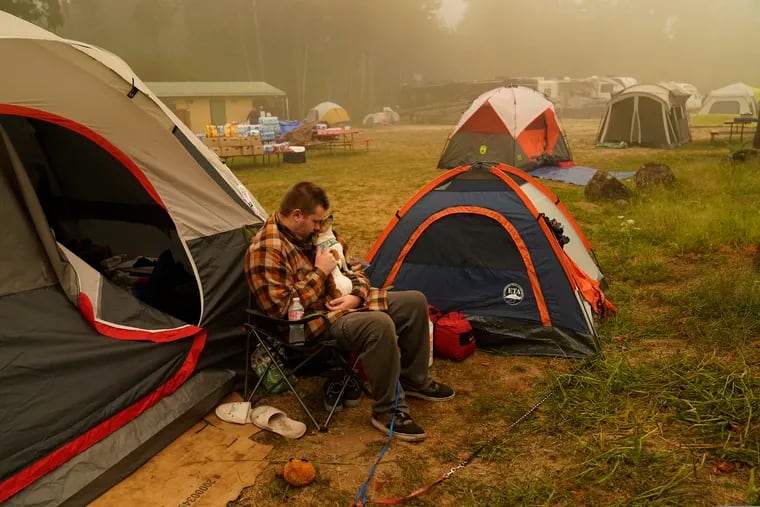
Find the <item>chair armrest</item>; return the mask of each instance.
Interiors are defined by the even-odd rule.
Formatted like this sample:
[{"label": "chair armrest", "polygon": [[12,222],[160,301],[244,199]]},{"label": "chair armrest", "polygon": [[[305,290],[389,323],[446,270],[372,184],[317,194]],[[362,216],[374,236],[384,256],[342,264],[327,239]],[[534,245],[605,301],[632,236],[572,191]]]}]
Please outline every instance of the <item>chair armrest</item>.
[{"label": "chair armrest", "polygon": [[322,312],[311,313],[296,321],[290,321],[286,319],[272,317],[256,309],[246,309],[250,321],[243,326],[255,330],[261,331],[288,346],[287,342],[288,330],[290,324],[304,324],[315,319],[320,318],[324,319],[325,329],[329,328],[330,324],[326,314]]},{"label": "chair armrest", "polygon": [[321,318],[327,321],[327,315],[323,312],[317,312],[306,315],[301,319],[293,321],[269,316],[258,310],[252,309],[246,309],[246,312],[256,320],[262,321],[268,323],[278,325],[303,324],[315,319]]}]

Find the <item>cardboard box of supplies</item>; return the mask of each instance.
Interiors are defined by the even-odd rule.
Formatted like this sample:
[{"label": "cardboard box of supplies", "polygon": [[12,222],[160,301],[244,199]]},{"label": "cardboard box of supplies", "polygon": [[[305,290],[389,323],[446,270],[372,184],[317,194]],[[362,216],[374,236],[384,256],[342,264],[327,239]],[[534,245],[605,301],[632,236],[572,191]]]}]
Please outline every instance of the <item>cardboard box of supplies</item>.
[{"label": "cardboard box of supplies", "polygon": [[203,144],[209,147],[219,147],[219,143],[218,138],[214,137],[204,137],[203,140]]},{"label": "cardboard box of supplies", "polygon": [[219,146],[223,148],[226,147],[240,147],[242,138],[238,137],[219,137]]},{"label": "cardboard box of supplies", "polygon": [[227,157],[242,156],[242,147],[238,146],[221,146],[221,157]]},{"label": "cardboard box of supplies", "polygon": [[250,136],[242,137],[241,140],[241,145],[245,147],[246,146],[253,147],[251,146],[261,145],[262,143],[260,138],[257,134],[256,136]]}]

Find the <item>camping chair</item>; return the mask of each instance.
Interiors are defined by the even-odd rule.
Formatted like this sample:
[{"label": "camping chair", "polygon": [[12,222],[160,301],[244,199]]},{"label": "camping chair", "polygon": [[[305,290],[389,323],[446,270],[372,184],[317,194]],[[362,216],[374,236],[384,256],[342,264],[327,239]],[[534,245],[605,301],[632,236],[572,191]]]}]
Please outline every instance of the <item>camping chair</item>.
[{"label": "camping chair", "polygon": [[[248,320],[245,325],[246,339],[244,389],[244,396],[249,402],[263,383],[270,369],[274,366],[279,374],[279,381],[270,388],[275,388],[284,382],[295,397],[317,430],[326,432],[329,423],[351,379],[357,383],[365,394],[369,394],[355,372],[359,359],[358,355],[349,366],[345,352],[337,344],[336,340],[327,337],[327,331],[320,337],[298,345],[292,345],[288,343],[289,324],[304,324],[314,319],[323,318],[327,324],[327,316],[322,313],[310,314],[299,320],[293,321],[271,317],[257,310],[247,308]],[[322,425],[317,421],[312,410],[308,407],[288,377],[302,372],[316,359],[323,359],[326,357],[332,360],[342,372],[339,394],[329,411]],[[261,347],[270,360],[267,366],[249,393],[250,361],[253,350],[256,346]],[[284,368],[282,359],[289,360],[295,359],[300,361],[291,368]],[[253,340],[255,345],[251,346]]]}]

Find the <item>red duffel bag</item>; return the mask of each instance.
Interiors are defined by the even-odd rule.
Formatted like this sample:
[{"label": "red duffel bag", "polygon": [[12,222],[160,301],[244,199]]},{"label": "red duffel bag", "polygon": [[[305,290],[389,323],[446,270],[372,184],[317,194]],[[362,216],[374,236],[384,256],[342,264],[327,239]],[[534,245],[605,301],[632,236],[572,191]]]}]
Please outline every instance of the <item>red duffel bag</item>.
[{"label": "red duffel bag", "polygon": [[437,356],[460,362],[475,352],[476,344],[472,331],[472,326],[464,317],[463,312],[455,311],[444,314],[433,306],[429,304],[429,314],[434,326],[434,349]]}]

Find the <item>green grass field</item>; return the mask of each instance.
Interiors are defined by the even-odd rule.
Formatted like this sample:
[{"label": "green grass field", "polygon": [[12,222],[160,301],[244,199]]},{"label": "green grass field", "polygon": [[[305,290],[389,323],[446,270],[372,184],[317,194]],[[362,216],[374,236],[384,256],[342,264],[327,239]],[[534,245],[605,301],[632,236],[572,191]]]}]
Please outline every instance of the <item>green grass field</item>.
[{"label": "green grass field", "polygon": [[[619,313],[601,324],[603,356],[590,364],[559,359],[503,357],[480,352],[461,364],[437,360],[433,374],[453,383],[460,390],[454,407],[412,406],[432,435],[423,445],[396,444],[378,470],[378,482],[370,490],[370,498],[403,495],[435,479],[480,443],[489,442],[479,457],[453,477],[408,504],[429,506],[446,505],[760,505],[760,263],[756,251],[760,238],[760,158],[735,163],[730,155],[739,147],[709,142],[708,130],[695,129],[695,142],[673,150],[605,150],[592,147],[597,122],[577,120],[564,124],[577,164],[613,171],[632,171],[649,161],[669,164],[678,180],[675,189],[641,193],[627,180],[633,194],[627,206],[585,201],[582,187],[548,181],[544,183],[562,199],[590,240],[610,287],[608,294]],[[284,190],[301,179],[317,182],[328,190],[336,220],[334,227],[346,237],[354,255],[365,256],[393,214],[422,186],[441,172],[435,168],[449,128],[438,126],[403,126],[364,132],[373,139],[369,153],[307,153],[307,164],[274,167],[248,166],[246,159],[235,160],[231,167],[266,209],[274,211]],[[348,505],[382,446],[382,435],[369,433],[350,457],[331,447],[346,434],[368,432],[366,401],[359,416],[340,415],[332,432],[300,443],[274,441],[273,459],[304,455],[319,463],[319,481],[303,490],[291,490],[271,474],[264,474],[233,505]],[[503,430],[554,386],[556,391],[533,415],[507,433]]]}]

